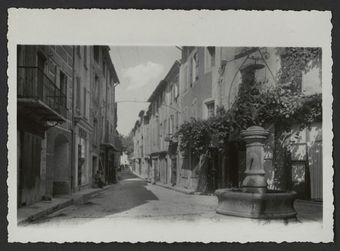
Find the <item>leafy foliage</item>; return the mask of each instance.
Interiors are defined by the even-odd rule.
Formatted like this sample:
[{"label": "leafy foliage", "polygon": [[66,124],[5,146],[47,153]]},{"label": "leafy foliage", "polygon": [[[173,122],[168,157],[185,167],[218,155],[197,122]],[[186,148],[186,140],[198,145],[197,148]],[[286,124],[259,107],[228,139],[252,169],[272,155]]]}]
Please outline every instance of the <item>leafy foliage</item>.
[{"label": "leafy foliage", "polygon": [[122,150],[124,153],[125,151],[127,155],[130,156],[132,155],[134,150],[133,137],[132,133],[131,132],[128,136],[122,135],[120,133],[119,137],[121,141],[122,145]]},{"label": "leafy foliage", "polygon": [[178,133],[181,137],[180,146],[180,150],[184,152],[185,152],[189,149],[192,149],[194,153],[199,153],[197,154],[204,152],[206,149],[207,144],[209,144],[210,140],[210,136],[209,127],[207,121],[202,120],[198,120],[193,118],[191,120],[182,124],[180,129]]},{"label": "leafy foliage", "polygon": [[298,92],[302,77],[302,73],[305,73],[315,67],[319,67],[321,70],[321,48],[311,48],[291,47],[286,48],[281,48],[276,52],[280,55],[281,59],[281,68],[279,71],[279,84],[283,87],[289,88]]},{"label": "leafy foliage", "polygon": [[223,147],[223,142],[228,141],[229,136],[254,125],[265,126],[269,124],[274,124],[279,125],[283,130],[288,132],[293,124],[298,124],[301,128],[308,127],[313,121],[321,121],[322,115],[322,98],[321,94],[317,94],[308,96],[304,95],[298,87],[301,75],[301,72],[306,72],[320,63],[321,57],[321,50],[318,48],[284,48],[283,56],[282,65],[279,74],[279,82],[277,86],[262,91],[260,87],[264,83],[254,82],[249,85],[245,83],[241,84],[237,98],[231,108],[227,111],[222,107],[218,107],[216,115],[206,120],[192,119],[182,125],[177,133],[180,138],[180,151],[187,151],[189,148],[196,155],[204,154],[212,144],[217,147]]}]

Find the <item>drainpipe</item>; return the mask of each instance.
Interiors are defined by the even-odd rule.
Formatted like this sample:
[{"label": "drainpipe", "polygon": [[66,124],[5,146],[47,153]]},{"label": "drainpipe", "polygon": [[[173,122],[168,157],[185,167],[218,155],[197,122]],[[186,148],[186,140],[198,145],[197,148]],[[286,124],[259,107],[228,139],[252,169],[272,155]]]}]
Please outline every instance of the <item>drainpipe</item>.
[{"label": "drainpipe", "polygon": [[72,62],[73,70],[72,68],[73,73],[72,82],[72,105],[71,110],[72,114],[71,125],[71,171],[70,175],[71,183],[71,191],[74,192],[75,190],[74,184],[74,180],[75,160],[75,150],[74,152],[75,146],[75,141],[74,136],[75,138],[74,127],[74,101],[75,95],[74,91],[75,77],[75,46],[72,46],[72,55],[73,57]]}]

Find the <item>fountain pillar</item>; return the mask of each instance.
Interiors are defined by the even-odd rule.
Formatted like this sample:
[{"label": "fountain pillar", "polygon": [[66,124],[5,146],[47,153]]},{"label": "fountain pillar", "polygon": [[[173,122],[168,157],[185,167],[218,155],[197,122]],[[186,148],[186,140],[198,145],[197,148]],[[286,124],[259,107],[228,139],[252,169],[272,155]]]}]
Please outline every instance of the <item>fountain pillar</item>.
[{"label": "fountain pillar", "polygon": [[245,172],[246,176],[242,184],[242,191],[246,192],[265,193],[267,190],[267,183],[265,178],[264,161],[264,142],[267,138],[269,133],[263,128],[258,126],[253,126],[240,133],[246,143],[246,170]]},{"label": "fountain pillar", "polygon": [[218,199],[218,204],[216,210],[217,213],[234,216],[245,217],[260,219],[296,219],[296,212],[294,208],[294,201],[296,197],[296,193],[292,191],[267,190],[267,183],[265,178],[264,161],[264,143],[269,133],[261,127],[257,126],[253,126],[241,132],[241,134],[246,143],[246,176],[242,183],[241,188],[225,188],[216,190],[215,193]]}]

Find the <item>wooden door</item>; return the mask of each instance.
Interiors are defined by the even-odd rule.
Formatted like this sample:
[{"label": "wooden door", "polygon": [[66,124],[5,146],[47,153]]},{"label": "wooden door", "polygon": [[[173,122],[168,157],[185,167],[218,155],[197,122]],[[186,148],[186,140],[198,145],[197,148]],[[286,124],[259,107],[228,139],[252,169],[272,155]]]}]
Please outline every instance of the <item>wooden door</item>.
[{"label": "wooden door", "polygon": [[322,167],[322,141],[316,141],[309,149],[309,164],[310,168],[311,190],[311,199],[316,200],[320,200],[320,202],[323,198],[323,191],[322,187],[323,183],[322,178],[323,180]]},{"label": "wooden door", "polygon": [[81,186],[82,170],[82,161],[81,156],[82,148],[81,144],[78,144],[78,171],[77,169],[78,173],[77,171],[78,182],[77,180],[78,186]]},{"label": "wooden door", "polygon": [[174,187],[176,185],[177,179],[177,158],[175,157],[176,158],[172,158],[171,163],[171,183]]},{"label": "wooden door", "polygon": [[19,193],[18,202],[18,206],[21,206],[31,204],[32,202],[40,200],[40,173],[41,151],[41,137],[25,132],[20,132],[20,149],[19,174],[19,178],[18,195]]}]

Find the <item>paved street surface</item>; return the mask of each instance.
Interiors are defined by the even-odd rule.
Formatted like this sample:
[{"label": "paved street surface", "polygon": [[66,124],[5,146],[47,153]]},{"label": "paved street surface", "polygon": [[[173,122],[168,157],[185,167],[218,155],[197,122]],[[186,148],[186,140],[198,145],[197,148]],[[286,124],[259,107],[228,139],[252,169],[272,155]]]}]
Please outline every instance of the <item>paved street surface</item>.
[{"label": "paved street surface", "polygon": [[[238,221],[249,221],[250,219],[232,217],[216,214],[215,210],[217,203],[217,199],[215,196],[203,195],[190,195],[178,192],[159,186],[149,184],[128,171],[124,171],[120,173],[120,182],[101,193],[84,204],[73,205],[58,211],[34,223],[39,225],[50,224],[64,224],[85,223],[93,220],[99,218],[107,220],[124,219],[146,219],[157,220],[186,221],[192,221],[201,219],[208,220],[212,222],[229,221],[233,222]],[[309,220],[316,220],[309,217]]]}]

